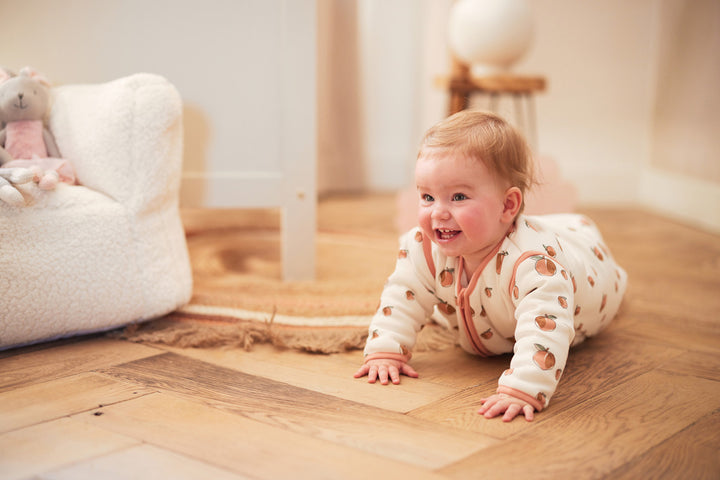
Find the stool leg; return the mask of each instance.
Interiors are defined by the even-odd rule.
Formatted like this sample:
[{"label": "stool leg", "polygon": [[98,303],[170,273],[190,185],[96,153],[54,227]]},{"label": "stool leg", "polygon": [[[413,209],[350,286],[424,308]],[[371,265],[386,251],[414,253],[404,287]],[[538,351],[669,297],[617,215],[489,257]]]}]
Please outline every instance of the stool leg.
[{"label": "stool leg", "polygon": [[469,93],[463,91],[452,89],[450,92],[449,106],[448,111],[448,116],[452,115],[460,111],[468,108],[469,104]]},{"label": "stool leg", "polygon": [[523,112],[523,93],[513,93],[513,102],[515,109],[515,119],[517,127],[521,132],[526,132],[526,126],[525,116]]},{"label": "stool leg", "polygon": [[489,109],[491,112],[498,113],[497,111],[498,105],[499,96],[496,92],[491,92],[489,96]]},{"label": "stool leg", "polygon": [[538,141],[538,135],[536,121],[536,115],[534,102],[534,98],[532,93],[526,93],[526,100],[528,115],[527,113],[528,123],[527,133],[529,140],[531,149],[535,151],[539,148]]}]

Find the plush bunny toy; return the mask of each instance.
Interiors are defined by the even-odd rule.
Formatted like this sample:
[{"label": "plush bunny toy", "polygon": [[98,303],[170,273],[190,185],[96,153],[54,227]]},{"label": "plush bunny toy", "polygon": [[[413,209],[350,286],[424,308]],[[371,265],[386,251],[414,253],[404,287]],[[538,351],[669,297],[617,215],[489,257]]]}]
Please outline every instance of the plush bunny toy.
[{"label": "plush bunny toy", "polygon": [[17,204],[17,197],[10,193],[13,184],[23,183],[27,178],[27,173],[16,169],[29,169],[41,189],[48,190],[54,189],[59,181],[75,184],[75,177],[71,165],[65,160],[61,158],[53,136],[45,126],[44,120],[50,109],[50,94],[48,81],[26,66],[16,75],[6,69],[0,69],[0,116],[5,126],[0,132],[0,166],[0,176],[5,182],[0,181],[0,190],[8,197],[15,197],[15,202],[6,200],[0,193],[0,198],[13,204]]}]

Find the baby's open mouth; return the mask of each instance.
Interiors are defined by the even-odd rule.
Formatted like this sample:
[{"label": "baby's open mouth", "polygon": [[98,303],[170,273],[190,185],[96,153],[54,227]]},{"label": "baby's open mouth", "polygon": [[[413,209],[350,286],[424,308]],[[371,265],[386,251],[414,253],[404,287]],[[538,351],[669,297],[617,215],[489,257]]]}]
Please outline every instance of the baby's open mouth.
[{"label": "baby's open mouth", "polygon": [[459,230],[445,229],[437,229],[435,231],[436,233],[436,237],[440,240],[448,240],[453,238],[461,232]]}]

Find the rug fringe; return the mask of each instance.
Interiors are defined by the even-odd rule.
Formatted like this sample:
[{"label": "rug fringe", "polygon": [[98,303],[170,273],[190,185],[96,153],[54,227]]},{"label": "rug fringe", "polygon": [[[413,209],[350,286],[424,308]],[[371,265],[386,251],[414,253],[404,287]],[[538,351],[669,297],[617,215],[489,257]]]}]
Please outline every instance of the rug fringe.
[{"label": "rug fringe", "polygon": [[[272,322],[230,321],[217,319],[189,320],[179,315],[173,314],[165,317],[144,323],[131,325],[113,334],[118,338],[138,343],[159,344],[182,348],[211,348],[224,347],[251,350],[254,344],[270,344],[279,349],[290,349],[312,353],[331,354],[363,349],[368,335],[367,327],[299,327],[276,324]],[[430,324],[419,335],[415,351],[441,350],[454,346],[453,338],[450,332],[436,324]]]}]

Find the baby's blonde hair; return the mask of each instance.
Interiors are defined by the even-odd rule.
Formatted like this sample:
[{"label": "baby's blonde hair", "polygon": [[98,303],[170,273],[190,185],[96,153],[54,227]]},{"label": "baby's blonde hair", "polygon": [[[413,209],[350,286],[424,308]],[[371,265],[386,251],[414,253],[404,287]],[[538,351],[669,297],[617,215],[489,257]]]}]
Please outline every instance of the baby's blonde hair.
[{"label": "baby's blonde hair", "polygon": [[427,149],[436,149],[455,152],[482,162],[490,172],[497,176],[498,180],[507,182],[512,186],[519,188],[523,195],[523,201],[520,212],[524,209],[524,200],[526,193],[535,183],[532,155],[529,146],[520,132],[499,116],[492,113],[474,110],[463,110],[437,123],[426,132],[421,142],[418,157],[427,152]]}]

